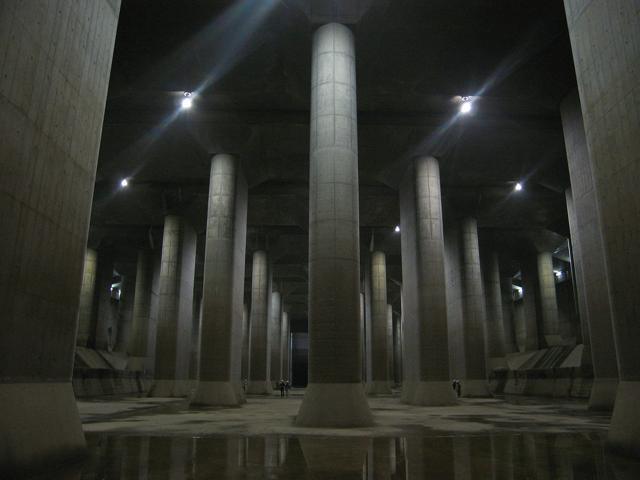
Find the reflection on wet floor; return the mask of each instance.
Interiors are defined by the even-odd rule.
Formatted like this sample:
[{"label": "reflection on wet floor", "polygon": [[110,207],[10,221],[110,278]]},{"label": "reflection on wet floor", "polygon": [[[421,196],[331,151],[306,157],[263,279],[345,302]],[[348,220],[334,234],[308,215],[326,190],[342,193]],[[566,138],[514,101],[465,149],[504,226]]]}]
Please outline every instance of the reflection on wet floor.
[{"label": "reflection on wet floor", "polygon": [[541,434],[501,434],[473,436],[407,436],[398,438],[332,437],[303,436],[207,437],[196,438],[120,436],[99,434],[87,435],[91,456],[83,465],[50,478],[65,479],[161,479],[166,480],[199,479],[419,479],[449,480],[486,479],[501,480],[514,479],[609,479],[640,479],[640,460],[617,457],[605,452],[602,435],[593,433]]}]

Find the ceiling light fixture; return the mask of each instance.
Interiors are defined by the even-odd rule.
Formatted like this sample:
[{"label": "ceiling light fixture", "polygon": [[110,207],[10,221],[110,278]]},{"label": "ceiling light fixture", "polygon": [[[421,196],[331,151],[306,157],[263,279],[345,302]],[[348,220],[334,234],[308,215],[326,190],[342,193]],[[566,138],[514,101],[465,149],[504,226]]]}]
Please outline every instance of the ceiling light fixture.
[{"label": "ceiling light fixture", "polygon": [[183,93],[184,97],[181,102],[181,108],[184,109],[189,109],[192,107],[193,101],[192,97],[192,93],[186,91]]},{"label": "ceiling light fixture", "polygon": [[460,113],[464,114],[468,114],[472,109],[472,102],[470,97],[462,97],[462,102],[460,105]]}]

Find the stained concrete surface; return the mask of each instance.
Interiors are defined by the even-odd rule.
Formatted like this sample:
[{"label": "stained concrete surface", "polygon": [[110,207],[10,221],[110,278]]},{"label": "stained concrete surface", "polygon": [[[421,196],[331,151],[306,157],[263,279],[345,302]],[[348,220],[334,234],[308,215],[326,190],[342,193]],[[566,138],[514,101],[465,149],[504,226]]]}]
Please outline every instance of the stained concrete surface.
[{"label": "stained concrete surface", "polygon": [[303,391],[294,390],[289,398],[255,396],[242,408],[189,409],[186,402],[167,399],[122,398],[111,401],[78,402],[91,455],[85,461],[56,473],[49,473],[46,478],[118,479],[159,478],[191,479],[198,478],[382,478],[396,479],[551,478],[628,479],[640,476],[640,461],[612,455],[603,446],[609,422],[607,415],[588,412],[586,402],[551,402],[521,397],[506,400],[490,399],[462,399],[460,407],[420,407],[401,404],[396,396],[379,397],[369,400],[377,426],[357,429],[320,429],[295,427],[292,420],[299,406]]}]

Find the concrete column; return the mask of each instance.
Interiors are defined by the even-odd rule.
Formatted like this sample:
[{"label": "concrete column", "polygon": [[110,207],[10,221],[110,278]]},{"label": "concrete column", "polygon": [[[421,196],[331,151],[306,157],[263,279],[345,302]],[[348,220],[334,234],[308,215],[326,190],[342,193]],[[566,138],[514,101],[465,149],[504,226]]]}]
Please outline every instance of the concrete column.
[{"label": "concrete column", "polygon": [[465,358],[464,335],[462,279],[461,271],[460,224],[456,219],[444,224],[444,246],[447,313],[447,324],[450,377],[457,379],[465,379]]},{"label": "concrete column", "polygon": [[309,226],[309,383],[296,420],[296,425],[321,427],[338,426],[365,426],[373,423],[361,381],[361,346],[359,312],[359,221],[358,188],[357,117],[354,38],[351,31],[343,25],[332,23],[319,27],[313,38],[311,104]]},{"label": "concrete column", "polygon": [[189,377],[189,366],[190,360],[196,244],[196,234],[192,227],[183,219],[177,216],[171,215],[165,217],[162,248],[155,358],[154,382],[149,396],[162,397],[176,397],[189,395],[191,388]]},{"label": "concrete column", "polygon": [[484,333],[486,322],[486,310],[482,280],[479,251],[477,221],[472,218],[466,218],[461,222],[462,244],[463,317],[465,354],[465,368],[466,376],[462,383],[462,396],[482,396],[489,395],[486,371],[485,340]]},{"label": "concrete column", "polygon": [[121,287],[120,300],[118,305],[116,338],[114,350],[120,352],[125,352],[131,336],[135,288],[135,275],[124,275],[122,278],[122,283]]},{"label": "concrete column", "polygon": [[396,317],[394,325],[394,375],[395,385],[402,385],[402,345],[401,316]]},{"label": "concrete column", "polygon": [[151,297],[151,291],[153,272],[153,266],[150,253],[142,250],[138,252],[136,270],[136,274],[134,300],[132,319],[132,331],[127,352],[134,357],[146,357],[149,336]]},{"label": "concrete column", "polygon": [[192,316],[192,322],[190,348],[189,374],[189,378],[195,386],[199,377],[200,363],[200,346],[203,304],[202,291],[202,284],[194,290],[194,296]]},{"label": "concrete column", "polygon": [[555,277],[553,269],[553,258],[551,252],[539,252],[537,258],[537,263],[540,310],[542,318],[543,334],[542,339],[546,346],[550,346],[562,344],[562,340],[560,334],[556,293],[555,284]]},{"label": "concrete column", "polygon": [[94,347],[99,350],[109,351],[113,348],[115,329],[114,321],[115,311],[115,307],[112,301],[112,296],[111,287],[113,283],[114,260],[113,253],[103,248],[98,255],[95,300],[97,305],[96,318],[96,326],[94,340]]},{"label": "concrete column", "polygon": [[290,327],[288,313],[283,309],[282,313],[281,328],[280,350],[281,366],[282,378],[290,381],[290,332]]},{"label": "concrete column", "polygon": [[242,341],[242,357],[241,378],[243,383],[248,378],[249,370],[249,352],[250,354],[249,345],[250,332],[249,315],[249,310],[246,304],[244,304],[243,308]]},{"label": "concrete column", "polygon": [[486,301],[486,322],[487,344],[487,356],[489,361],[489,365],[492,370],[496,368],[505,366],[504,362],[505,350],[504,330],[503,321],[503,309],[501,292],[499,262],[498,254],[495,252],[490,252],[487,257],[484,270],[484,282]]},{"label": "concrete column", "polygon": [[500,279],[500,286],[502,306],[503,316],[504,342],[505,353],[514,353],[518,351],[515,328],[515,317],[513,297],[513,283],[512,276],[506,275],[502,275]]},{"label": "concrete column", "polygon": [[586,325],[583,329],[583,337],[590,348],[594,374],[594,381],[589,400],[589,408],[596,410],[611,410],[614,405],[618,381],[618,368],[609,294],[607,274],[602,234],[602,222],[599,215],[592,166],[587,147],[581,110],[577,93],[572,93],[561,103],[561,111],[569,171],[572,185],[571,190],[567,192],[567,201],[575,270],[581,318]]},{"label": "concrete column", "polygon": [[[576,340],[578,344],[582,343],[587,352],[587,356],[590,357],[590,345],[588,321],[588,310],[585,292],[585,281],[583,267],[583,261],[582,250],[580,244],[577,220],[571,188],[565,189],[565,196],[567,208],[567,213],[570,232],[569,245],[571,253],[572,280],[576,297],[576,305],[580,322],[580,335],[577,336]],[[572,153],[567,143],[572,140],[568,139],[567,128],[563,125],[565,132],[565,145],[567,149],[567,154],[568,160]],[[584,143],[584,149],[586,153],[586,143]],[[577,101],[577,94],[573,96]],[[580,121],[582,124],[582,118],[580,115]],[[584,139],[584,132],[582,129]]]},{"label": "concrete column", "polygon": [[2,309],[0,344],[0,464],[7,477],[21,477],[23,471],[55,461],[59,464],[84,452],[85,444],[71,383],[82,276],[96,167],[120,1],[98,2],[63,2],[2,0],[0,10],[0,165],[0,303]]},{"label": "concrete column", "polygon": [[635,287],[640,266],[640,244],[638,240],[640,224],[640,191],[637,182],[640,177],[640,162],[637,155],[640,150],[640,105],[637,100],[640,95],[640,86],[637,73],[640,63],[638,48],[640,41],[640,12],[637,3],[624,0],[603,0],[598,2],[582,0],[565,0],[565,7],[577,78],[589,154],[601,227],[620,380],[609,433],[609,442],[612,447],[640,456],[640,411],[637,400],[640,396],[640,325],[637,318],[640,307],[640,297]]},{"label": "concrete column", "polygon": [[376,250],[371,256],[371,270],[372,312],[371,316],[372,320],[372,378],[366,385],[366,391],[368,395],[390,394],[388,363],[388,328],[387,295],[386,260],[385,253]]},{"label": "concrete column", "polygon": [[270,359],[268,329],[269,283],[269,270],[267,260],[267,255],[265,251],[256,251],[253,255],[251,304],[250,319],[250,359],[249,380],[247,393],[256,394],[269,394],[273,391],[270,379]]},{"label": "concrete column", "polygon": [[363,296],[362,300],[363,316],[363,333],[362,337],[363,359],[363,368],[365,384],[372,381],[372,360],[373,340],[372,333],[373,329],[372,325],[372,278],[370,252],[367,251],[364,256],[365,260],[363,267]]},{"label": "concrete column", "polygon": [[450,380],[448,349],[447,308],[445,281],[444,244],[439,169],[437,160],[432,157],[419,157],[410,167],[403,178],[400,189],[401,234],[403,302],[403,383],[402,400],[406,403],[421,405],[452,405],[456,403]]},{"label": "concrete column", "polygon": [[76,345],[82,347],[87,347],[93,331],[95,331],[95,305],[94,301],[97,264],[97,251],[88,248],[85,253],[83,270],[78,317],[78,331],[76,337]]},{"label": "concrete column", "polygon": [[271,294],[271,300],[269,316],[269,334],[270,356],[270,375],[272,386],[276,389],[278,382],[282,379],[280,350],[281,334],[281,327],[282,313],[281,296],[280,292],[274,291]]},{"label": "concrete column", "polygon": [[366,382],[367,376],[367,362],[366,335],[365,302],[365,294],[360,292],[360,331],[361,339],[363,339],[361,351],[362,355],[362,377]]},{"label": "concrete column", "polygon": [[537,267],[535,259],[530,255],[521,262],[521,276],[523,292],[523,312],[524,320],[523,324],[524,328],[524,347],[525,351],[533,351],[539,348],[538,324],[537,317],[537,309],[536,305],[537,299]]},{"label": "concrete column", "polygon": [[241,381],[243,304],[244,292],[248,189],[237,158],[224,154],[217,154],[211,161],[203,287],[199,371],[197,388],[192,404],[230,406],[245,402]]},{"label": "concrete column", "polygon": [[387,304],[387,320],[386,324],[387,332],[387,340],[386,344],[387,354],[387,375],[388,381],[390,388],[394,383],[394,344],[393,335],[394,331],[393,326],[393,312],[391,304]]}]

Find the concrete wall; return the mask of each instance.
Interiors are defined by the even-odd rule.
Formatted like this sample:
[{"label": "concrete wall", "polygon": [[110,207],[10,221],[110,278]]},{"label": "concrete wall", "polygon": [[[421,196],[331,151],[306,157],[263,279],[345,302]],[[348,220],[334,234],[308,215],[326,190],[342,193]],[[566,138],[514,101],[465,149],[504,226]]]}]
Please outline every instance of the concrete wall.
[{"label": "concrete wall", "polygon": [[3,0],[0,4],[0,175],[0,303],[3,309],[0,350],[0,470],[37,468],[40,462],[75,455],[83,451],[85,446],[71,385],[71,377],[81,281],[100,138],[119,9],[120,0],[85,2],[30,0]]}]

